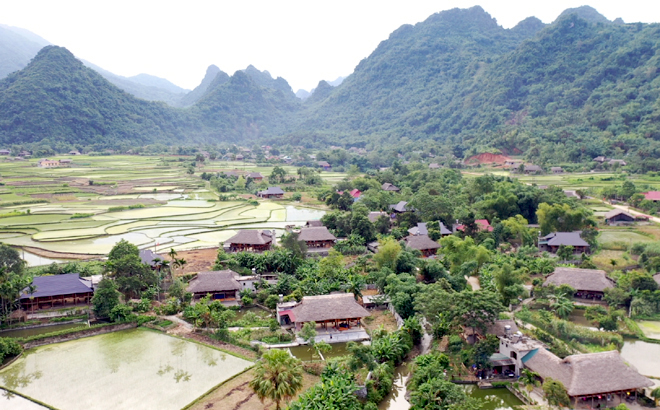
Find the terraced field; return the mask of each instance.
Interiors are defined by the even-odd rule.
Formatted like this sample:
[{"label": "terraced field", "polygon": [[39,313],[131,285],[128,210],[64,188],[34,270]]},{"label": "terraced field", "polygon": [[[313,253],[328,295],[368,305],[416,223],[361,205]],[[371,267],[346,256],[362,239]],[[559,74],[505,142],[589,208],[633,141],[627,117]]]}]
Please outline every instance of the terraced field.
[{"label": "terraced field", "polygon": [[[74,158],[73,166],[66,168],[43,169],[36,167],[36,160],[15,162],[0,162],[0,172],[4,186],[0,186],[0,215],[17,211],[0,219],[0,241],[11,245],[69,254],[104,255],[121,239],[126,239],[140,247],[161,250],[172,248],[180,250],[214,246],[234,235],[238,228],[273,229],[280,235],[286,225],[300,225],[310,219],[317,219],[324,215],[322,211],[266,201],[253,205],[246,201],[218,201],[218,196],[209,190],[207,183],[196,176],[185,173],[190,160],[173,162],[171,156],[166,163],[157,157],[125,156],[97,157],[80,156]],[[238,165],[241,170],[269,175],[273,168],[257,167],[252,164],[212,162],[203,168],[206,173],[234,169]],[[344,178],[344,174],[323,172],[323,176],[327,181]],[[287,167],[287,172],[295,175],[295,167]]]}]

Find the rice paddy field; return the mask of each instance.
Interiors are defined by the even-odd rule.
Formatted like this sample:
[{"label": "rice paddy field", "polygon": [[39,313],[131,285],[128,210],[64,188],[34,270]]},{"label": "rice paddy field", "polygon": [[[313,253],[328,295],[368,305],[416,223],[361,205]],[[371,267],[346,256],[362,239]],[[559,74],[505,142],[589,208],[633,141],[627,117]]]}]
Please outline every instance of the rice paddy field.
[{"label": "rice paddy field", "polygon": [[[20,358],[0,372],[0,390],[15,391],[34,400],[62,410],[93,409],[166,409],[177,410],[183,408],[214,387],[249,368],[253,363],[204,345],[184,340],[146,329],[133,329],[39,347],[28,351]],[[0,408],[33,409],[37,407],[14,395],[5,395],[0,401]]]},{"label": "rice paddy field", "polygon": [[[323,210],[292,205],[286,201],[260,200],[256,205],[244,200],[220,201],[218,195],[211,190],[207,182],[186,173],[190,160],[180,163],[169,157],[164,161],[157,157],[127,156],[95,157],[75,157],[72,167],[47,169],[36,168],[36,161],[0,162],[0,174],[4,185],[0,187],[0,241],[13,246],[66,254],[106,255],[120,239],[125,239],[141,248],[149,248],[157,251],[170,249],[183,250],[217,246],[243,228],[273,229],[280,235],[287,225],[301,225],[311,219],[318,219],[324,214]],[[212,162],[195,173],[214,172],[237,169],[269,175],[273,168],[257,167],[253,164]],[[321,176],[329,182],[343,178],[345,174],[324,172]],[[286,170],[295,174],[295,167]]]}]

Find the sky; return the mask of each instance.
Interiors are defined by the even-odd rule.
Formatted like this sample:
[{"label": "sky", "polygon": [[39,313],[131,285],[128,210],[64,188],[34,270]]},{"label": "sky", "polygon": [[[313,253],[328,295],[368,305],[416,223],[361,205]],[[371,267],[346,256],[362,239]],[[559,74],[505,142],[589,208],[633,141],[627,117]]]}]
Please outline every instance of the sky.
[{"label": "sky", "polygon": [[535,16],[549,24],[565,9],[589,4],[610,20],[620,17],[626,22],[660,22],[660,0],[589,0],[562,0],[544,1],[522,0],[399,0],[278,0],[184,0],[0,0],[0,23],[27,29],[53,43],[67,48],[77,56],[116,74],[130,76],[145,73],[165,78],[183,88],[192,89],[199,84],[208,66],[214,64],[230,75],[251,65],[286,79],[294,90],[314,88],[320,80],[330,80],[349,75],[360,61],[368,56],[392,32],[403,24],[415,24],[438,12],[456,7],[465,8],[480,5],[505,28],[511,28],[526,17]]}]

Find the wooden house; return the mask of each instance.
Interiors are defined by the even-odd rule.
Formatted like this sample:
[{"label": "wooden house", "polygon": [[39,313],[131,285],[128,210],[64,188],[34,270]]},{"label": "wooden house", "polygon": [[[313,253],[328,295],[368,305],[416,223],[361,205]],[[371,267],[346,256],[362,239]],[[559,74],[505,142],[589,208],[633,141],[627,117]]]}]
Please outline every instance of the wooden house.
[{"label": "wooden house", "polygon": [[540,347],[529,352],[522,359],[524,367],[538,374],[542,381],[550,378],[561,382],[566,389],[570,400],[576,408],[581,404],[589,408],[614,408],[618,403],[623,403],[628,399],[636,398],[638,391],[654,385],[652,381],[639,373],[636,369],[625,362],[617,350],[603,352],[571,355],[561,359],[544,348]]},{"label": "wooden house", "polygon": [[394,185],[390,183],[383,183],[381,187],[384,191],[397,192],[401,191],[400,190],[399,188]]},{"label": "wooden house", "polygon": [[237,234],[228,239],[224,243],[224,249],[229,252],[239,252],[243,251],[250,252],[263,252],[271,249],[274,240],[275,234],[269,230],[239,230]]},{"label": "wooden house", "polygon": [[619,225],[630,225],[634,223],[636,219],[633,215],[620,209],[614,209],[604,214],[605,222],[606,224],[614,226]]},{"label": "wooden house", "polygon": [[269,187],[269,188],[263,191],[261,191],[257,192],[257,196],[263,198],[269,199],[274,198],[283,198],[284,194],[284,192],[281,188],[277,187]]},{"label": "wooden house", "polygon": [[354,326],[360,326],[363,318],[371,315],[366,309],[356,302],[353,294],[349,293],[316,296],[307,296],[303,297],[301,302],[288,309],[278,310],[277,314],[279,323],[290,323],[295,325],[296,330],[301,330],[304,324],[310,322],[314,322],[322,328],[327,329],[329,326],[338,330],[347,330]]},{"label": "wooden house", "polygon": [[562,174],[564,171],[562,167],[551,167],[551,172],[554,174]]},{"label": "wooden house", "polygon": [[582,239],[579,232],[554,232],[538,239],[539,252],[548,251],[546,252],[556,253],[560,246],[572,246],[574,253],[590,253],[590,246],[586,241]]},{"label": "wooden house", "polygon": [[408,247],[419,250],[422,254],[423,257],[428,257],[436,255],[438,249],[441,247],[439,243],[430,239],[428,235],[411,235],[403,239]]},{"label": "wooden house", "polygon": [[252,172],[247,174],[247,178],[251,179],[254,181],[259,182],[263,180],[264,179],[263,175],[258,172]]},{"label": "wooden house", "polygon": [[600,300],[604,295],[606,289],[614,287],[615,283],[607,275],[605,271],[594,269],[588,269],[557,267],[552,274],[549,275],[543,285],[547,286],[551,284],[555,286],[567,285],[576,290],[574,297],[578,298]]},{"label": "wooden house", "polygon": [[333,247],[337,240],[337,239],[333,234],[328,231],[327,227],[323,226],[319,227],[314,227],[302,228],[298,237],[298,240],[306,242],[307,247],[311,249],[316,248],[329,248]]},{"label": "wooden house", "polygon": [[320,167],[324,170],[326,171],[330,171],[331,169],[331,165],[326,161],[318,161],[317,164]]},{"label": "wooden house", "polygon": [[211,271],[199,272],[195,278],[188,284],[187,291],[193,294],[193,299],[198,300],[210,294],[211,299],[229,303],[237,303],[241,287],[236,278],[240,275],[231,270],[223,270],[221,271]]},{"label": "wooden house", "polygon": [[91,301],[94,290],[76,273],[49,276],[40,276],[34,277],[32,284],[32,291],[29,287],[23,290],[19,298],[21,306],[24,310],[32,312],[41,309],[64,308],[69,306],[88,305]]}]

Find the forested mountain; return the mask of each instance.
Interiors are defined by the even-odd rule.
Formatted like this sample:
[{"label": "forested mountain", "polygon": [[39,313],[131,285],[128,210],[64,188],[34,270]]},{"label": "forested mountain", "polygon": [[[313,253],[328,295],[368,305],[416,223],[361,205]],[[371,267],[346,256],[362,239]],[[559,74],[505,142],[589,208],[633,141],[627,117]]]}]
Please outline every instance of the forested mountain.
[{"label": "forested mountain", "polygon": [[229,77],[226,73],[222,72],[216,65],[212,65],[207,68],[205,76],[199,86],[198,86],[183,97],[180,102],[180,105],[185,107],[190,106],[197,102],[204,95],[214,82],[219,83],[223,83],[227,81]]},{"label": "forested mountain", "polygon": [[41,48],[48,44],[46,41],[35,35],[28,37],[18,28],[0,25],[0,78],[3,78],[12,72],[17,71],[25,67]]},{"label": "forested mountain", "polygon": [[176,94],[184,94],[190,91],[182,88],[174,84],[166,79],[151,75],[143,73],[133,76],[127,78],[136,83],[141,84],[145,86],[159,88],[170,92]]},{"label": "forested mountain", "polygon": [[138,144],[152,143],[157,141],[174,143],[184,138],[183,128],[191,130],[192,126],[185,115],[160,103],[153,103],[138,99],[120,90],[91,69],[86,67],[67,50],[56,46],[47,46],[41,50],[25,69],[11,74],[0,82],[0,142],[4,144],[39,142],[55,145],[59,143],[115,146],[123,143]]},{"label": "forested mountain", "polygon": [[[247,70],[237,72],[226,80],[222,76],[218,75],[205,94],[191,109],[191,113],[205,126],[204,139],[227,140],[236,140],[284,134],[289,130],[293,117],[300,109],[300,103],[286,83],[288,90],[284,91],[281,82],[274,80],[268,75],[271,87],[260,86],[254,79],[254,72],[251,76]],[[261,84],[268,83],[262,77]]]},{"label": "forested mountain", "polygon": [[[0,106],[9,108],[0,112],[1,137],[33,142],[42,138],[93,140],[95,135],[109,135],[120,140],[134,139],[136,144],[161,135],[160,141],[176,138],[178,143],[197,141],[235,141],[250,138],[320,147],[325,144],[401,148],[401,140],[433,142],[440,151],[455,153],[458,157],[484,152],[524,153],[531,162],[548,163],[588,160],[598,155],[622,157],[660,169],[660,90],[660,24],[625,24],[619,19],[611,23],[589,6],[568,10],[547,26],[533,16],[506,30],[480,7],[442,11],[413,26],[405,25],[396,30],[336,88],[322,80],[307,100],[297,99],[286,81],[250,66],[230,76],[211,65],[202,83],[183,100],[190,108],[176,109],[133,99],[79,67],[71,71],[56,64],[75,65],[76,59],[62,59],[63,49],[48,49],[40,59],[58,50],[59,58],[51,62],[55,80],[50,80],[48,66],[38,61],[0,84]],[[56,115],[60,106],[71,117],[64,122]],[[75,93],[59,91],[70,87]],[[94,102],[89,109],[83,102]],[[99,89],[88,85],[103,84]]]},{"label": "forested mountain", "polygon": [[[185,89],[183,92],[175,93],[165,88],[158,86],[145,84],[134,80],[134,77],[131,78],[117,75],[87,61],[83,61],[84,64],[98,73],[111,83],[126,92],[138,98],[149,101],[161,101],[166,103],[171,106],[181,106],[181,100],[187,95]],[[153,77],[148,75],[144,74],[144,76]],[[174,85],[170,83],[174,87],[178,87]],[[143,79],[144,77],[139,77]]]}]

